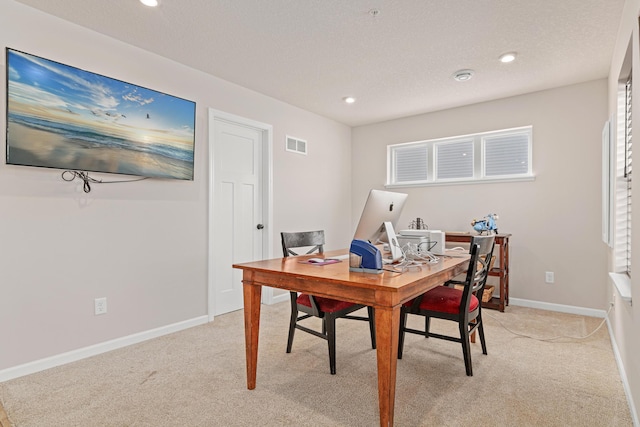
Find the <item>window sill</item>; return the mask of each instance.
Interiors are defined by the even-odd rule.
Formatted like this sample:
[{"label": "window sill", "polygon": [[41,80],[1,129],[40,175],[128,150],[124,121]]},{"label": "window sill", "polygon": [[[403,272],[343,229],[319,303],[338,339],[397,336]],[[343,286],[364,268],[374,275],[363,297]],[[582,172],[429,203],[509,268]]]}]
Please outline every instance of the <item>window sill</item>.
[{"label": "window sill", "polygon": [[619,273],[613,273],[609,273],[610,278],[619,294],[622,299],[632,305],[631,286],[631,282],[629,276],[625,274]]},{"label": "window sill", "polygon": [[536,176],[525,176],[527,177],[507,178],[488,178],[482,179],[460,180],[422,182],[418,183],[394,184],[386,184],[384,188],[420,187],[437,186],[449,185],[472,184],[500,183],[511,182],[534,181]]}]

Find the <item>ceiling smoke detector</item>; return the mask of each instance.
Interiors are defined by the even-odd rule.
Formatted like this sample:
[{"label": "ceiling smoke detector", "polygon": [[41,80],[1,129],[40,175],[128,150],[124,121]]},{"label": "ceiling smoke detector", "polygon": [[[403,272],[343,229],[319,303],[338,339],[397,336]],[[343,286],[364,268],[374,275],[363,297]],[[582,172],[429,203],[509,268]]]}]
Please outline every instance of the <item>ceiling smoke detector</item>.
[{"label": "ceiling smoke detector", "polygon": [[459,70],[455,72],[452,76],[453,79],[460,82],[466,81],[470,80],[473,76],[474,75],[474,71],[470,69],[462,69],[464,70]]},{"label": "ceiling smoke detector", "polygon": [[155,7],[158,6],[158,1],[156,0],[140,0],[140,1],[143,5],[151,7]]}]

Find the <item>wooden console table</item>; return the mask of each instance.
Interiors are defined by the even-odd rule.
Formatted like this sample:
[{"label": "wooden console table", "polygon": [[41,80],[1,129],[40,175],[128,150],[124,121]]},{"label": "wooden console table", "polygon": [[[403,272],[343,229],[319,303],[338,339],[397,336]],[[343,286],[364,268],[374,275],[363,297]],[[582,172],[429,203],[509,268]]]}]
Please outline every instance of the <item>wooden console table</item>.
[{"label": "wooden console table", "polygon": [[[492,268],[489,272],[490,276],[499,277],[499,297],[493,297],[487,302],[482,303],[483,308],[497,309],[503,313],[505,308],[509,303],[509,240],[512,234],[495,234],[495,240],[496,244],[499,248],[498,260],[500,266]],[[463,232],[445,232],[445,241],[449,242],[470,243],[471,239],[475,234]]]}]

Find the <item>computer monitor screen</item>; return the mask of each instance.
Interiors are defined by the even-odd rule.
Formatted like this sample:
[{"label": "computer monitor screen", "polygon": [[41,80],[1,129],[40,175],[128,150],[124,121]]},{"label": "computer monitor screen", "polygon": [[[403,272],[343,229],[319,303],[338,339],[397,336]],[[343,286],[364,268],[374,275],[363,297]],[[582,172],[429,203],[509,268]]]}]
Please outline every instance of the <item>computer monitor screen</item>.
[{"label": "computer monitor screen", "polygon": [[407,194],[377,190],[372,189],[370,192],[361,215],[354,237],[354,239],[358,239],[368,241],[374,245],[383,242],[388,242],[384,225],[385,222],[390,222],[395,229],[408,195]]}]

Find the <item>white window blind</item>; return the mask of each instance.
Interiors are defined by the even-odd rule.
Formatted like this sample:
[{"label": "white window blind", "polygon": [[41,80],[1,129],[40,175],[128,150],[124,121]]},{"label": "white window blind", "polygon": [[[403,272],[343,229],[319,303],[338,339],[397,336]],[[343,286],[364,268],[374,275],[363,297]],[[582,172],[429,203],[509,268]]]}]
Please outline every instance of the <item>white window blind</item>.
[{"label": "white window blind", "polygon": [[413,182],[418,182],[427,180],[428,172],[428,147],[425,145],[419,145],[402,147],[395,150],[395,182],[400,182],[404,183]]},{"label": "white window blind", "polygon": [[617,155],[615,205],[615,227],[614,250],[614,272],[631,276],[631,245],[632,223],[631,219],[632,207],[632,140],[631,81],[630,77],[624,79],[620,84],[618,94],[617,121]]},{"label": "white window blind", "polygon": [[526,175],[529,171],[529,134],[516,133],[492,137],[485,137],[483,141],[485,157],[485,176],[491,177],[500,176]]},{"label": "white window blind", "polygon": [[625,176],[627,185],[626,188],[626,248],[625,252],[626,260],[626,271],[631,277],[631,243],[632,223],[631,219],[632,211],[632,86],[631,75],[625,85],[625,116],[624,120],[625,124],[624,134],[625,144]]},{"label": "white window blind", "polygon": [[474,174],[474,148],[473,139],[460,141],[435,144],[435,152],[437,176],[438,180],[469,178],[473,178]]}]

